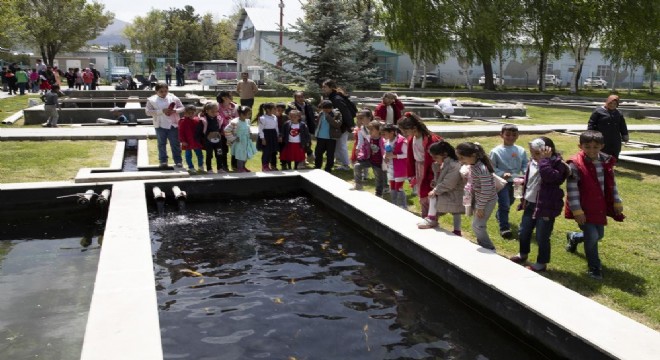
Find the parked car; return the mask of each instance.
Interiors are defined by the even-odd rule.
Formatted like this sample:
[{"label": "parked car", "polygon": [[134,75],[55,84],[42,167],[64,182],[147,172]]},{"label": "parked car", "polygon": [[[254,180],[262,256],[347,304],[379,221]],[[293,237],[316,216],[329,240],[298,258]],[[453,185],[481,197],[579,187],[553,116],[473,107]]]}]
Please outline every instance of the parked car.
[{"label": "parked car", "polygon": [[132,77],[132,75],[129,68],[124,66],[116,66],[112,68],[110,73],[112,82],[116,82],[121,81],[122,77],[126,77],[127,78]]},{"label": "parked car", "polygon": [[605,80],[601,77],[590,77],[585,80],[583,84],[586,87],[599,87],[606,88],[607,86],[607,81]]},{"label": "parked car", "polygon": [[424,79],[425,78],[427,83],[435,84],[439,84],[441,80],[441,78],[437,73],[433,72],[429,72],[424,75],[420,75],[419,80],[420,84]]},{"label": "parked car", "polygon": [[[504,85],[504,80],[496,75],[498,74],[493,74],[493,80],[494,84],[499,86]],[[485,85],[486,81],[484,80],[486,79],[485,75],[482,75],[479,79],[478,81],[479,85]]]},{"label": "parked car", "polygon": [[[545,85],[548,86],[553,86],[557,87],[561,86],[561,81],[556,75],[552,75],[546,74],[545,77]],[[537,85],[539,85],[539,81],[537,79]]]},{"label": "parked car", "polygon": [[211,78],[216,78],[216,72],[213,70],[202,70],[198,73],[197,78],[197,80],[201,82],[204,79],[208,77]]}]

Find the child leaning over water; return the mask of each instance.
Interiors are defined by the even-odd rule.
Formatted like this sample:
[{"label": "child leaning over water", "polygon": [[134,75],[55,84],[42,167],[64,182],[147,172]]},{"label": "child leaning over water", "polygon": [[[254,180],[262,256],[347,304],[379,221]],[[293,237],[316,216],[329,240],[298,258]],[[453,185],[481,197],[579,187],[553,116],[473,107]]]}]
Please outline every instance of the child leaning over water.
[{"label": "child leaning over water", "polygon": [[490,238],[487,231],[487,222],[494,209],[497,202],[497,192],[495,186],[493,175],[494,170],[488,157],[481,146],[476,143],[467,142],[459,144],[456,148],[456,152],[459,162],[466,165],[470,165],[470,170],[464,192],[464,204],[466,207],[466,213],[470,216],[474,208],[474,215],[472,223],[472,228],[479,245],[487,249],[495,250],[495,247]]},{"label": "child leaning over water", "polygon": [[[203,124],[197,116],[195,116],[197,109],[194,105],[187,105],[184,109],[183,116],[179,121],[178,128],[179,140],[182,149],[185,153],[185,159],[188,166],[188,171],[190,174],[201,173],[205,173],[204,168],[204,159],[202,151],[203,131]],[[198,168],[196,171],[192,161],[192,156],[193,150],[197,158]]]},{"label": "child leaning over water", "polygon": [[429,210],[428,215],[423,221],[418,224],[418,228],[425,229],[436,227],[438,223],[436,214],[443,215],[446,213],[452,214],[453,220],[453,233],[459,236],[462,236],[461,227],[461,217],[465,211],[463,200],[465,181],[460,173],[461,165],[458,160],[455,150],[448,142],[441,141],[432,144],[429,148],[429,153],[435,162],[432,165],[434,178],[431,184],[432,189],[429,193]]},{"label": "child leaning over water", "polygon": [[249,172],[245,165],[247,161],[255,155],[257,150],[254,144],[251,140],[250,131],[250,125],[251,109],[246,106],[238,106],[237,111],[238,117],[231,120],[229,124],[225,127],[224,132],[225,136],[230,147],[232,156],[236,159],[236,172]]}]

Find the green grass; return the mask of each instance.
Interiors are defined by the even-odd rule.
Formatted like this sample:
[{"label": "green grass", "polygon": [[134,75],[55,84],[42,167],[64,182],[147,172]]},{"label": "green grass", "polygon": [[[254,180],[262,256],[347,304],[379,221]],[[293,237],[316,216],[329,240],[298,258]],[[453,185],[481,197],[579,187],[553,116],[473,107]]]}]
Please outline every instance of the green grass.
[{"label": "green grass", "polygon": [[[0,100],[0,122],[18,111],[22,110],[27,108],[29,98],[38,98],[38,94],[32,94],[28,95],[22,96],[17,96],[6,98]],[[24,125],[24,119],[22,118],[13,125],[0,124],[0,129],[4,127],[15,127]]]}]

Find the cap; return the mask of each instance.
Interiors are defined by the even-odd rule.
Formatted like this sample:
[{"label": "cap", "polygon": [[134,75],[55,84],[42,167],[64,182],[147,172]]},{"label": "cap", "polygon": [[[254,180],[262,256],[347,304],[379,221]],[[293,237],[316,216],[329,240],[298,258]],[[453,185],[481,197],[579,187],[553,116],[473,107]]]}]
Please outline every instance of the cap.
[{"label": "cap", "polygon": [[122,108],[118,107],[114,107],[109,111],[112,112],[118,112],[122,111]]},{"label": "cap", "polygon": [[90,63],[89,66],[95,66],[95,64],[94,63]]}]

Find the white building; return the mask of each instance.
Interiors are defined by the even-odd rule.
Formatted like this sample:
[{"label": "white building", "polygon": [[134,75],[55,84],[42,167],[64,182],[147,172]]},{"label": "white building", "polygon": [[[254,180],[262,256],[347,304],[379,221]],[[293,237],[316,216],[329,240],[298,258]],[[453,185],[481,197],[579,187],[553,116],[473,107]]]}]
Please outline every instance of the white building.
[{"label": "white building", "polygon": [[[279,27],[280,15],[276,10],[259,8],[245,8],[241,15],[234,36],[237,43],[237,59],[239,71],[247,71],[259,66],[258,59],[275,65],[278,60],[268,40],[279,44],[280,31]],[[631,72],[627,69],[614,69],[612,65],[604,59],[597,48],[592,48],[588,54],[583,67],[580,84],[588,77],[601,75],[610,85],[615,78],[617,87],[626,87],[630,84],[634,87],[640,86],[644,78],[644,70],[640,66]],[[377,53],[379,72],[384,83],[408,83],[412,75],[413,65],[408,54],[401,54],[393,50],[381,38],[375,40],[373,46]],[[538,74],[538,59],[532,56],[528,57],[523,56],[523,48],[519,47],[514,55],[504,60],[502,68],[502,77],[506,85],[535,87]],[[427,72],[435,72],[439,74],[444,85],[465,85],[465,78],[456,58],[449,56],[444,62],[427,68]],[[575,62],[569,53],[565,53],[558,59],[548,58],[547,74],[554,74],[560,79],[562,86],[566,86],[571,79]],[[284,9],[282,40],[283,46],[302,54],[306,53],[306,46],[291,39],[290,34],[291,25],[299,18],[303,17],[304,13],[293,13]],[[468,71],[471,84],[477,84],[478,78],[483,75],[483,66],[471,66]],[[499,61],[497,58],[492,64],[494,73],[499,73]]]}]

